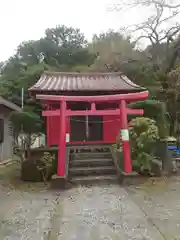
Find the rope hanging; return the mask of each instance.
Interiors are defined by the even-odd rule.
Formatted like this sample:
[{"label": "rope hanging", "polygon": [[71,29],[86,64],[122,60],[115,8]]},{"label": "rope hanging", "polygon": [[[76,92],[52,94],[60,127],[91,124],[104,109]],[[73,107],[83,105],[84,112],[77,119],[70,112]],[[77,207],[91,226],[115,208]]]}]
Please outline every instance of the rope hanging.
[{"label": "rope hanging", "polygon": [[[106,123],[113,122],[117,121],[120,122],[120,119],[116,119],[114,120],[100,121],[88,121],[91,123]],[[79,122],[86,123],[86,121],[75,119],[74,120],[72,116],[70,119],[70,121]]]}]

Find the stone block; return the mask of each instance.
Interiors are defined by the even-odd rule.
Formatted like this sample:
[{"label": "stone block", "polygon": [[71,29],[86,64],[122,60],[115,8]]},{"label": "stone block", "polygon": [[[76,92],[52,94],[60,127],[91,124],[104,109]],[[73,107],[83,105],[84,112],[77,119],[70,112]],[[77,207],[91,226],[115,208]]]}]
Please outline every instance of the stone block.
[{"label": "stone block", "polygon": [[67,177],[62,177],[55,174],[55,175],[52,176],[51,183],[51,188],[56,189],[60,189],[64,190],[62,189],[67,189],[68,183],[67,179],[65,178]]}]

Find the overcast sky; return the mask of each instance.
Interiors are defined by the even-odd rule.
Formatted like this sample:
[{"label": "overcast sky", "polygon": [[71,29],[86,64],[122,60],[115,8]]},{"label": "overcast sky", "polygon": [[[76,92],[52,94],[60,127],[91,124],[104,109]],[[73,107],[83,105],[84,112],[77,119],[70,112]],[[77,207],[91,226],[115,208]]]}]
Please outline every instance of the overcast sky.
[{"label": "overcast sky", "polygon": [[118,0],[0,0],[0,7],[1,11],[0,16],[0,61],[5,60],[14,53],[15,50],[19,43],[25,40],[36,40],[44,35],[44,30],[49,27],[54,27],[63,24],[69,26],[80,28],[87,38],[90,39],[94,33],[99,33],[107,30],[111,28],[116,30],[128,24],[132,24],[141,20],[145,15],[144,11],[140,13],[136,8],[130,12],[127,12],[122,15],[118,12],[109,10]]}]

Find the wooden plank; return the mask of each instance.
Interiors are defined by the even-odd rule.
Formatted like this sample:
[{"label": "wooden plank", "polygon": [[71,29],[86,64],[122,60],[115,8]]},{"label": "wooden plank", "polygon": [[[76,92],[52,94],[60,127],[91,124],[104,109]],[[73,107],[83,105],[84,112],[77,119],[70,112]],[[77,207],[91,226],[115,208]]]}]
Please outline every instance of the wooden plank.
[{"label": "wooden plank", "polygon": [[128,115],[143,115],[144,114],[144,110],[142,109],[133,109],[127,108],[126,110]]},{"label": "wooden plank", "polygon": [[116,115],[114,116],[118,115],[116,116],[120,115],[120,110],[118,109],[114,110],[89,110],[77,111],[73,111],[69,110],[66,112],[66,116],[111,116]]},{"label": "wooden plank", "polygon": [[115,102],[123,100],[128,101],[130,102],[140,100],[138,101],[144,100],[148,98],[149,92],[147,91],[142,91],[144,92],[132,93],[122,94],[108,95],[90,96],[71,96],[53,95],[37,95],[36,98],[43,101],[54,101],[61,102],[59,101],[77,102],[94,102],[92,103],[99,102]]},{"label": "wooden plank", "polygon": [[3,167],[13,164],[13,160],[11,159],[7,160],[5,160],[1,162],[0,163],[0,167]]},{"label": "wooden plank", "polygon": [[[98,116],[96,115],[103,116],[116,116],[120,115],[120,111],[119,109],[109,110],[97,110],[93,109],[95,110],[82,110],[78,111],[72,110],[67,110],[66,112],[66,116]],[[50,116],[60,116],[60,111],[58,110],[47,110],[42,112],[42,115],[47,117]],[[144,114],[144,110],[142,109],[128,109],[127,107],[127,114],[136,115],[142,115]]]}]

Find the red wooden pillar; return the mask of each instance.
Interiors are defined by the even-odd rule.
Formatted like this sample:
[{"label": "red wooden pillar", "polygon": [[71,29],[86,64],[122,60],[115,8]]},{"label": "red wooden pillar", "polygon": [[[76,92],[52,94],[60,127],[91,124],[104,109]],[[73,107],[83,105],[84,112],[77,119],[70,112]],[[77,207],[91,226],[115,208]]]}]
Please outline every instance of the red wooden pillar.
[{"label": "red wooden pillar", "polygon": [[120,107],[120,113],[121,129],[121,133],[122,145],[124,156],[124,172],[129,173],[132,171],[132,166],[130,154],[130,150],[129,135],[128,127],[127,114],[126,104],[125,100],[121,100]]},{"label": "red wooden pillar", "polygon": [[64,101],[63,100],[60,104],[60,126],[59,137],[58,154],[58,164],[57,175],[63,177],[65,176],[66,162],[66,102]]},{"label": "red wooden pillar", "polygon": [[[46,128],[47,136],[46,140],[47,142],[47,146],[50,147],[50,125],[51,119],[50,121],[50,116],[47,116],[46,119]],[[49,104],[47,104],[46,109],[49,110],[50,110],[50,108]]]}]

